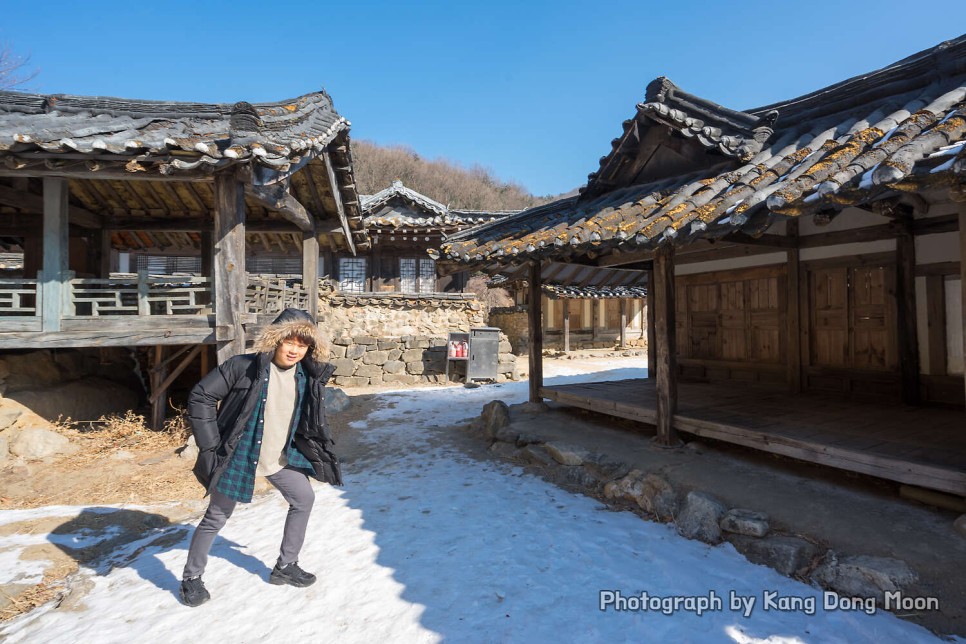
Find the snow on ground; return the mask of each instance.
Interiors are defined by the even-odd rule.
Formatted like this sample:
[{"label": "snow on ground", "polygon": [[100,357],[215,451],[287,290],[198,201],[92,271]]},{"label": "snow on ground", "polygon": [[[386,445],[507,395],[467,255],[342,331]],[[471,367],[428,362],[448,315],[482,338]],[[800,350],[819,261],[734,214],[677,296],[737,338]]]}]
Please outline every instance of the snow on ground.
[{"label": "snow on ground", "polygon": [[[118,550],[105,565],[80,573],[93,584],[79,606],[68,609],[43,608],[0,627],[0,639],[10,642],[52,642],[205,641],[213,635],[228,642],[292,641],[301,635],[336,642],[602,642],[627,641],[736,642],[915,642],[936,640],[927,630],[884,613],[822,609],[822,592],[746,561],[729,546],[712,547],[678,537],[670,526],[645,521],[631,513],[610,511],[594,499],[571,494],[504,463],[474,460],[436,439],[451,425],[478,415],[483,404],[496,397],[512,404],[527,399],[527,382],[477,388],[427,388],[381,394],[390,405],[374,413],[359,427],[373,454],[353,464],[343,489],[317,485],[317,500],[300,563],[320,580],[307,590],[269,585],[266,580],[276,557],[286,506],[276,492],[239,507],[215,543],[205,578],[213,600],[196,609],[181,606],[176,595],[192,526],[175,524]],[[642,375],[643,362],[622,360],[617,370],[601,360],[548,365],[548,382],[617,379]],[[625,599],[647,593],[665,603],[648,610],[600,610],[600,591],[619,591]],[[13,562],[14,536],[0,543],[8,551],[1,562],[29,578],[36,574],[36,562]],[[700,615],[689,605],[670,606],[675,597],[709,598],[713,592],[723,602]],[[51,514],[50,508],[33,511],[0,512],[0,525]],[[110,535],[82,534],[73,545],[64,542],[70,530],[56,530],[62,547],[76,547]],[[756,599],[751,611],[731,610],[729,594]],[[796,603],[789,611],[762,605],[769,591],[776,601]],[[97,508],[101,511],[150,512],[150,508]],[[61,509],[62,514],[76,514],[84,508]]]}]

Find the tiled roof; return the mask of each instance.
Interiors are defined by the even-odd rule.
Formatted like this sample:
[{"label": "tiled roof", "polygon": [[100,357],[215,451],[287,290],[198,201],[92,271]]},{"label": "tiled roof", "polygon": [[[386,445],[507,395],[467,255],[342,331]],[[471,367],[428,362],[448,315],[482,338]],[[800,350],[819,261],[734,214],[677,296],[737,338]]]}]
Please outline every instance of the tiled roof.
[{"label": "tiled roof", "polygon": [[[548,262],[541,265],[541,282],[545,292],[552,297],[591,298],[616,298],[643,297],[646,293],[646,274],[641,271],[618,268],[609,268],[585,266],[580,264]],[[529,279],[529,266],[523,266],[510,268],[489,278],[488,286],[502,286]]]},{"label": "tiled roof", "polygon": [[[690,128],[705,147],[714,146],[720,160],[693,164],[684,171],[632,185],[607,186],[603,177],[619,176],[629,164],[626,151],[635,148],[642,121],[636,120],[626,129],[582,195],[540,206],[491,224],[449,236],[441,249],[441,259],[460,264],[476,264],[538,258],[552,259],[587,254],[593,256],[614,249],[652,248],[667,242],[682,243],[694,238],[717,238],[736,232],[761,234],[777,219],[868,203],[883,198],[935,187],[961,191],[966,167],[966,35],[879,70],[792,100],[742,113],[717,110],[713,103],[682,99],[677,89],[676,107],[666,115],[659,108],[641,108],[647,120],[660,113],[660,126],[684,134],[683,127]],[[696,122],[711,113],[720,125],[708,133]],[[757,152],[750,141],[763,138]],[[750,140],[741,133],[740,127],[753,134]],[[658,86],[669,87],[661,78]]]},{"label": "tiled roof", "polygon": [[255,165],[285,171],[307,150],[321,150],[350,124],[335,111],[330,97],[323,91],[276,103],[253,104],[242,102],[231,104],[213,104],[149,101],[65,95],[43,95],[0,91],[0,152],[21,153],[39,151],[90,156],[115,155],[141,155],[167,157],[159,169],[166,174],[208,166],[213,169],[237,160],[251,159]]},{"label": "tiled roof", "polygon": [[648,289],[644,286],[620,286],[610,287],[542,285],[543,291],[553,298],[576,299],[586,299],[641,298],[646,296]]},{"label": "tiled roof", "polygon": [[[422,194],[403,185],[402,181],[396,180],[387,188],[373,195],[362,195],[360,199],[364,215],[364,223],[367,228],[384,227],[433,227],[464,228],[494,221],[519,213],[521,210],[505,211],[485,211],[452,209]],[[386,214],[379,214],[382,209],[395,201],[400,201],[410,207],[413,211],[424,213],[420,216],[412,216],[398,211]]]}]

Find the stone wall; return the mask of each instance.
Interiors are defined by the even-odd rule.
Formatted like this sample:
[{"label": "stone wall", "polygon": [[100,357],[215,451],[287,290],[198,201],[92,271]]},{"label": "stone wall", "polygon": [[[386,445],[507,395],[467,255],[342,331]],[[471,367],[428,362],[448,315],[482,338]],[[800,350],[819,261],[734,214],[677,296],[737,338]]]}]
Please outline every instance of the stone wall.
[{"label": "stone wall", "polygon": [[[481,304],[472,294],[416,295],[393,293],[363,293],[357,295],[322,293],[320,304],[319,324],[329,333],[332,340],[331,358],[336,367],[334,382],[337,386],[420,384],[445,382],[447,337],[450,332],[466,333],[471,328],[486,326]],[[505,336],[501,334],[498,382],[519,378],[515,357]],[[461,380],[465,370],[463,363],[451,362],[451,380]]]},{"label": "stone wall", "polygon": [[489,325],[500,329],[507,337],[514,354],[518,355],[527,354],[529,347],[527,306],[515,306],[511,307],[494,308],[490,310],[489,319]]}]

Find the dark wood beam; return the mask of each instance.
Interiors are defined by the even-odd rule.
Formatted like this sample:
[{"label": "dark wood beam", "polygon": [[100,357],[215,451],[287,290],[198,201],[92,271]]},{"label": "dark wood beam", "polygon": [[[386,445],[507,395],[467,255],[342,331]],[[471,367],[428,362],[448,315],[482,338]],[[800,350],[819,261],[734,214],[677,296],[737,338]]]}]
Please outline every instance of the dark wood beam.
[{"label": "dark wood beam", "polygon": [[622,349],[626,347],[626,337],[627,315],[626,307],[627,303],[626,298],[620,298],[620,331],[619,335],[620,341],[620,346]]},{"label": "dark wood beam", "polygon": [[351,254],[355,255],[356,251],[355,242],[352,236],[352,232],[344,208],[341,192],[329,150],[327,149],[321,153],[326,169],[331,191],[334,201],[339,219],[342,225],[342,230],[345,237],[347,246]]},{"label": "dark wood beam", "polygon": [[647,276],[647,294],[645,299],[646,305],[646,327],[648,379],[656,379],[656,326],[653,287],[654,279],[654,272],[653,263],[649,263],[649,267],[644,270]]},{"label": "dark wood beam", "polygon": [[563,326],[563,351],[568,354],[570,350],[570,298],[562,298]]},{"label": "dark wood beam", "polygon": [[[736,232],[723,236],[722,240],[738,244],[756,246],[763,246],[781,249],[793,248],[795,244],[795,240],[787,236],[771,234],[762,235],[758,237],[754,237],[745,233]],[[797,220],[790,220],[790,223]]]},{"label": "dark wood beam", "polygon": [[529,280],[528,301],[529,353],[529,402],[537,403],[542,401],[540,394],[543,382],[543,366],[542,361],[543,339],[542,312],[541,264],[538,260],[531,263]]},{"label": "dark wood beam", "polygon": [[315,223],[305,208],[290,192],[287,185],[279,184],[268,186],[245,184],[245,193],[257,202],[267,208],[278,212],[285,218],[296,225],[301,232],[315,233]]},{"label": "dark wood beam", "polygon": [[[800,252],[796,246],[792,246],[787,252],[786,296],[787,300],[786,342],[787,374],[789,389],[790,393],[800,393],[802,389],[802,373],[803,337],[801,331],[802,322],[801,317],[801,290]],[[797,241],[799,234],[799,220],[790,220],[787,224],[786,232],[790,239]]]},{"label": "dark wood beam", "polygon": [[319,285],[318,269],[319,255],[319,242],[317,237],[314,233],[303,232],[302,237],[302,283],[307,295],[308,303],[307,311],[312,317],[313,321],[318,321]]},{"label": "dark wood beam", "polygon": [[656,326],[656,409],[657,443],[663,446],[672,447],[680,444],[674,425],[677,403],[677,357],[675,331],[675,315],[674,245],[666,244],[658,248],[655,258],[654,282],[649,289],[654,295]]},{"label": "dark wood beam", "polygon": [[42,332],[58,332],[61,328],[65,290],[70,287],[66,282],[68,266],[68,184],[66,180],[55,178],[45,178],[43,182],[43,246],[42,315]]},{"label": "dark wood beam", "polygon": [[214,185],[215,193],[214,270],[213,297],[215,304],[215,328],[219,364],[231,357],[245,351],[245,339],[243,320],[245,309],[245,205],[243,185],[237,178],[234,172],[227,172],[216,176]]},{"label": "dark wood beam", "polygon": [[899,222],[900,234],[897,239],[896,270],[897,329],[901,393],[903,401],[907,404],[916,405],[920,404],[919,361],[915,283],[915,266],[916,262],[915,241],[912,226],[912,215],[910,211],[908,218]]},{"label": "dark wood beam", "polygon": [[[0,204],[19,208],[32,213],[44,213],[44,200],[43,196],[28,192],[18,190],[5,186],[0,186]],[[97,229],[103,227],[103,218],[99,215],[89,211],[81,207],[68,204],[68,216],[70,223],[85,228]]]}]

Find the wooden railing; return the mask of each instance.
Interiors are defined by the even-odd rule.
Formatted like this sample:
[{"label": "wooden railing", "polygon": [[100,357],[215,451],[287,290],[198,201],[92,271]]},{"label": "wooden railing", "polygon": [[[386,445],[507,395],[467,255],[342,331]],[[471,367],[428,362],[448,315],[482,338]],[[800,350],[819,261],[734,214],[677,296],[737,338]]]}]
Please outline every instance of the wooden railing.
[{"label": "wooden railing", "polygon": [[36,279],[5,279],[0,279],[0,316],[37,316],[40,309],[40,290]]},{"label": "wooden railing", "polygon": [[259,314],[272,314],[279,313],[286,308],[297,308],[306,311],[308,302],[308,295],[301,282],[282,279],[273,280],[255,277],[250,277],[246,292],[246,305],[248,313]]},{"label": "wooden railing", "polygon": [[150,316],[207,314],[211,312],[211,279],[203,277],[152,277],[142,271],[134,278],[81,278],[69,280],[70,290],[65,306],[66,316],[106,316],[127,315]]}]

